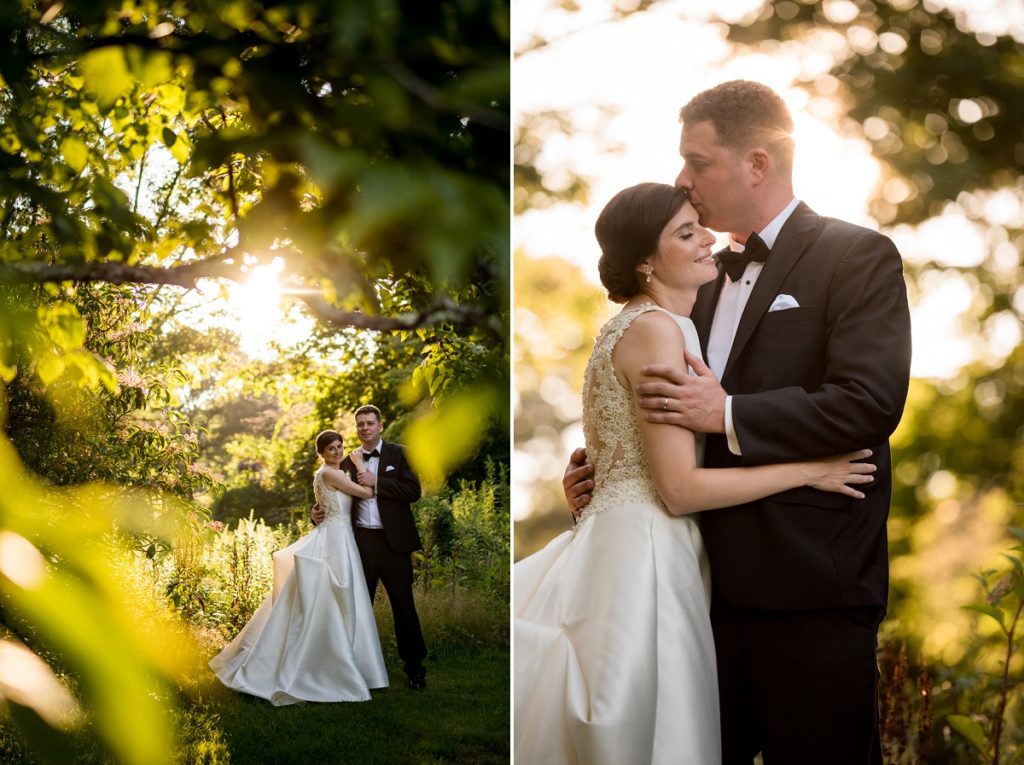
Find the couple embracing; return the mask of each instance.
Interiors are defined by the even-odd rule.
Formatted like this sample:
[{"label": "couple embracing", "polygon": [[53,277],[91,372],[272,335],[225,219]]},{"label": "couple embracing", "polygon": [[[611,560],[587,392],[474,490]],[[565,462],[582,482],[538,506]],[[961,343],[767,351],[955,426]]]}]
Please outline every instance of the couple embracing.
[{"label": "couple embracing", "polygon": [[[585,374],[583,396],[586,451],[574,453],[563,483],[578,524],[515,567],[515,754],[524,763],[747,765],[761,752],[765,765],[881,763],[877,708],[876,633],[888,600],[886,522],[891,486],[888,438],[900,420],[909,381],[910,326],[901,258],[890,240],[874,231],[818,215],[793,196],[793,120],[778,94],[757,82],[731,81],[702,92],[681,109],[683,167],[674,186],[646,183],[622,191],[609,202],[596,222],[602,284],[623,309],[601,329]],[[710,229],[731,234],[729,250],[712,257]]]},{"label": "couple embracing", "polygon": [[272,591],[236,637],[209,663],[219,679],[229,688],[266,699],[276,706],[304,702],[368,701],[371,689],[385,688],[389,683],[371,602],[379,582],[383,584],[392,608],[398,649],[411,690],[426,688],[426,650],[413,598],[412,552],[422,548],[410,506],[421,495],[421,486],[400,445],[381,440],[381,412],[369,404],[356,410],[355,421],[361,445],[346,456],[341,434],[326,429],[316,437],[316,449],[323,461],[312,482],[316,503],[311,513],[316,529],[273,556],[274,582]]}]

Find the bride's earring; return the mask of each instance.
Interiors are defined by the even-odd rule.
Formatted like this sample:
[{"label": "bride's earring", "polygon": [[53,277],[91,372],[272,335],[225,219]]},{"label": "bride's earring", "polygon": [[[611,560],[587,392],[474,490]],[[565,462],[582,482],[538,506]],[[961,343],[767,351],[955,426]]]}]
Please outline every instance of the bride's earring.
[{"label": "bride's earring", "polygon": [[646,274],[645,283],[650,285],[652,277],[653,273],[653,268],[645,272]]}]

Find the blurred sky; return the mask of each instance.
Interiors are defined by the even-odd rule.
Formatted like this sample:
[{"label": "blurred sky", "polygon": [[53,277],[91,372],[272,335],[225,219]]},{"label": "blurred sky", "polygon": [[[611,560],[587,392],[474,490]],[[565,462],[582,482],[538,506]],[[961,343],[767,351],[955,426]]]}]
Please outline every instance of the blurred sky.
[{"label": "blurred sky", "polygon": [[[735,47],[726,41],[724,21],[738,21],[758,12],[763,0],[721,0],[712,4],[696,0],[668,0],[620,21],[611,21],[605,0],[588,0],[572,15],[551,6],[549,0],[517,0],[513,5],[513,50],[522,50],[536,34],[556,42],[516,57],[513,66],[513,120],[521,113],[553,109],[566,113],[579,132],[570,136],[555,132],[547,136],[538,166],[556,180],[563,168],[573,168],[591,181],[588,205],[563,204],[527,212],[514,220],[514,245],[530,256],[556,255],[576,263],[596,285],[598,252],[592,226],[602,206],[618,190],[641,181],[673,182],[680,168],[678,109],[696,93],[719,82],[737,78],[759,80],[780,92],[792,111],[796,125],[795,193],[819,213],[878,228],[866,210],[872,194],[899,193],[899,188],[879,186],[883,173],[864,139],[841,134],[842,105],[836,100],[811,99],[792,84],[803,72],[826,78],[836,53],[847,41],[837,35],[822,35],[813,45],[767,41],[756,49]],[[1021,340],[1018,322],[1004,322],[983,338],[959,334],[960,315],[972,304],[972,285],[954,274],[930,273],[921,296],[913,305],[913,376],[933,378],[954,377],[965,363],[980,356],[1005,357]],[[907,262],[965,266],[979,265],[991,247],[983,229],[956,208],[917,227],[897,226],[889,231]],[[1019,0],[947,0],[946,8],[963,11],[974,29],[995,33],[1008,31],[1024,40],[1024,4]],[[531,511],[529,482],[558,479],[564,461],[539,472],[516,453],[514,516],[521,517]],[[989,218],[1018,225],[1024,215],[1019,196],[1008,192],[982,200]],[[844,0],[823,3],[829,15],[838,20],[855,18],[857,8]],[[583,439],[567,431],[554,451],[567,453]],[[599,107],[613,106],[617,113],[606,121]],[[1007,252],[1007,267],[1017,267],[1017,253]],[[603,151],[600,144],[621,146],[621,151]]]}]

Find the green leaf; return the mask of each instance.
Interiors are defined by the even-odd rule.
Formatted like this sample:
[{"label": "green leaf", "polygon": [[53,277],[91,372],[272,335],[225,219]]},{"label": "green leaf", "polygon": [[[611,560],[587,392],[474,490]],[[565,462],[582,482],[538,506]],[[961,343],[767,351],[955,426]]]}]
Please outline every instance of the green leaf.
[{"label": "green leaf", "polygon": [[163,127],[161,135],[164,143],[168,148],[172,147],[175,143],[177,139],[177,135],[171,130],[167,127]]},{"label": "green leaf", "polygon": [[984,732],[980,723],[972,718],[962,715],[949,715],[947,721],[951,727],[963,736],[982,754],[986,754],[986,750],[984,738]]},{"label": "green leaf", "polygon": [[36,360],[36,372],[40,379],[44,384],[48,384],[54,381],[64,372],[65,366],[63,358],[55,355],[46,355]]},{"label": "green leaf", "polygon": [[1003,555],[1013,566],[1019,577],[1024,577],[1024,563],[1016,556],[1012,556],[1004,553]]},{"label": "green leaf", "polygon": [[1004,613],[1001,609],[991,606],[979,604],[972,604],[961,607],[965,610],[975,611],[990,617],[998,622],[1001,628],[1005,629],[1005,617]]},{"label": "green leaf", "polygon": [[86,336],[86,328],[85,323],[75,306],[68,303],[60,303],[49,306],[40,306],[37,312],[40,322],[44,326],[50,338],[57,347],[63,350],[68,351],[79,348],[84,344]]},{"label": "green leaf", "polygon": [[62,141],[60,147],[60,151],[66,163],[77,173],[81,173],[86,165],[88,157],[88,150],[84,141],[74,136],[69,136]]},{"label": "green leaf", "polygon": [[171,84],[159,86],[155,91],[162,103],[162,107],[169,114],[177,114],[184,110],[186,102],[185,92],[179,86]]},{"label": "green leaf", "polygon": [[493,391],[486,389],[472,392],[459,394],[447,400],[434,412],[413,422],[406,432],[406,442],[409,448],[410,460],[422,480],[425,491],[435,491],[441,487],[448,473],[472,455],[488,423],[495,406]]},{"label": "green leaf", "polygon": [[222,21],[240,32],[246,30],[251,22],[251,12],[244,2],[231,2],[220,6],[219,14]]},{"label": "green leaf", "polygon": [[135,82],[128,69],[123,50],[117,47],[107,47],[91,51],[83,55],[79,62],[79,67],[85,79],[85,89],[96,95],[99,108],[103,112],[108,111],[118,99],[132,88]]},{"label": "green leaf", "polygon": [[13,381],[17,374],[17,365],[9,366],[2,360],[0,360],[0,380],[6,383]]},{"label": "green leaf", "polygon": [[188,162],[191,156],[192,146],[186,135],[177,135],[174,144],[170,146],[171,153],[179,164],[184,165]]},{"label": "green leaf", "polygon": [[140,74],[139,78],[146,89],[166,82],[173,77],[173,60],[171,54],[165,51],[145,52],[141,66],[135,67]]}]

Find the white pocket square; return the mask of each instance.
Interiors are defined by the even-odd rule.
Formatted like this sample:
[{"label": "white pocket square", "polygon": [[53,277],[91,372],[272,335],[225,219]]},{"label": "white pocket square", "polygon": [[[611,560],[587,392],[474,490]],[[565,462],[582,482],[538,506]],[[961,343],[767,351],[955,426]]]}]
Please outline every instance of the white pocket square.
[{"label": "white pocket square", "polygon": [[396,468],[392,465],[389,465],[385,467],[385,472],[387,472],[395,469]]},{"label": "white pocket square", "polygon": [[769,312],[791,309],[800,307],[798,302],[791,295],[785,294],[779,294],[774,300],[769,309]]}]

